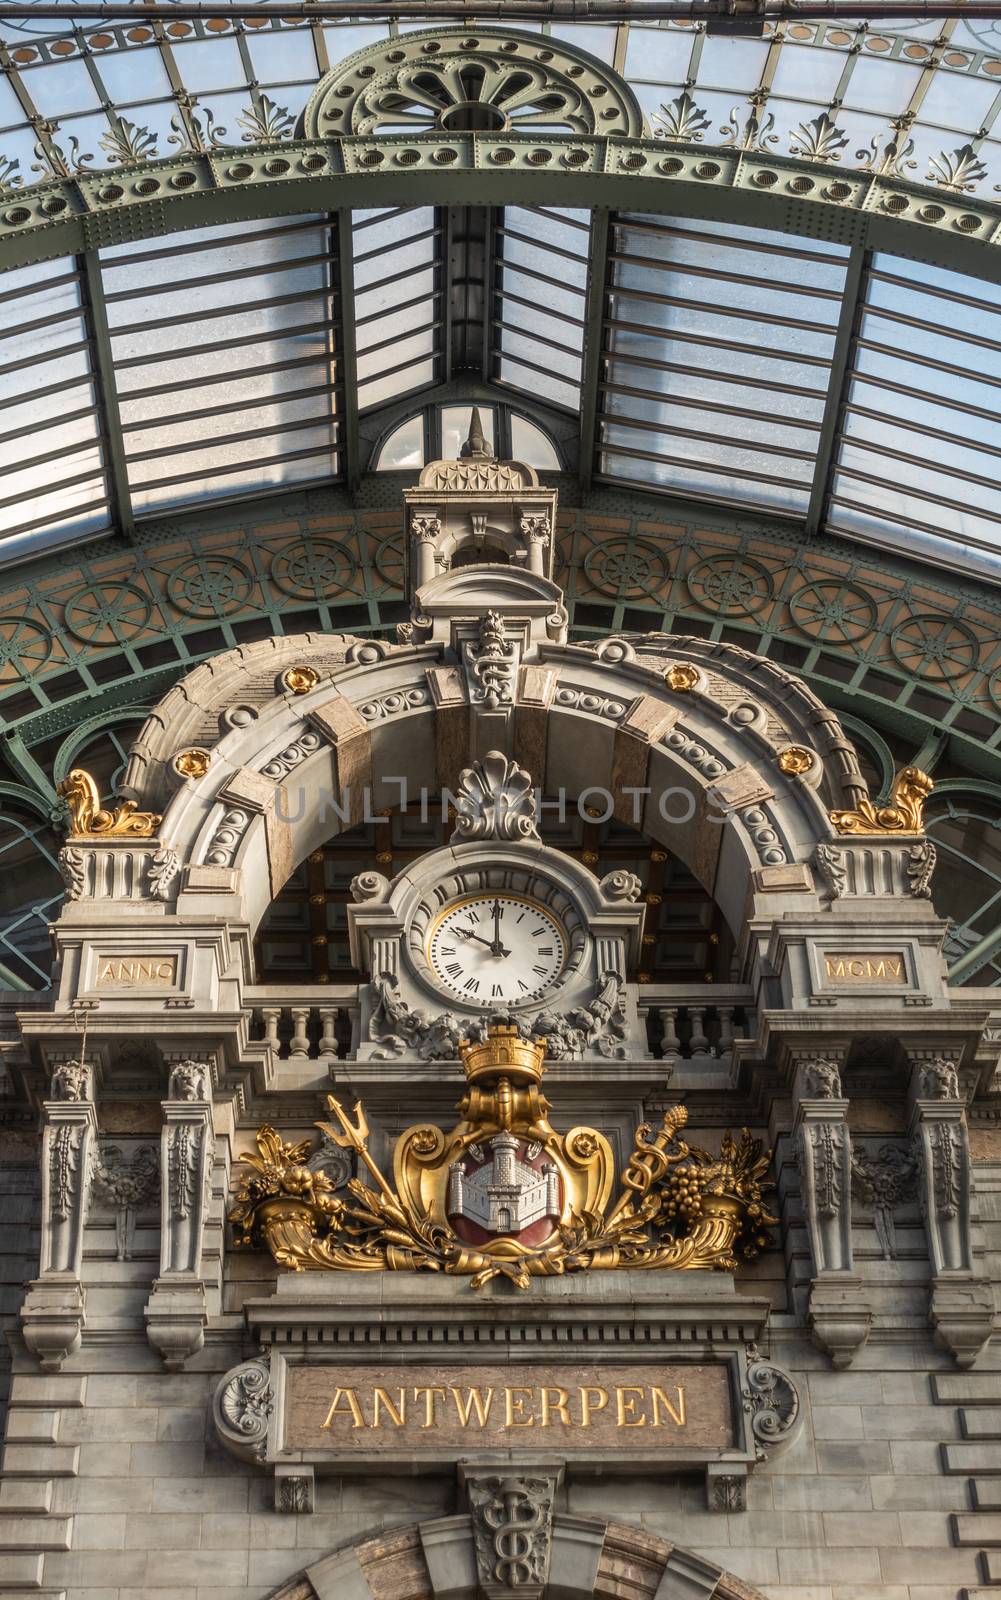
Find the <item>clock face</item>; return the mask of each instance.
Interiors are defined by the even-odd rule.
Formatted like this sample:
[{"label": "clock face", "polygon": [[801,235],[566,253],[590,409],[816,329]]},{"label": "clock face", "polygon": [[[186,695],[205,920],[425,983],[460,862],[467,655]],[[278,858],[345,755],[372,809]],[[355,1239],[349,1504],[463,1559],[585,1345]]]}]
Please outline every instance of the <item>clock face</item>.
[{"label": "clock face", "polygon": [[508,893],[481,892],[464,896],[444,908],[432,922],[427,936],[426,957],[435,976],[441,986],[470,1006],[503,1007],[536,1001],[561,974],[568,958],[568,933],[552,912],[530,899]]}]

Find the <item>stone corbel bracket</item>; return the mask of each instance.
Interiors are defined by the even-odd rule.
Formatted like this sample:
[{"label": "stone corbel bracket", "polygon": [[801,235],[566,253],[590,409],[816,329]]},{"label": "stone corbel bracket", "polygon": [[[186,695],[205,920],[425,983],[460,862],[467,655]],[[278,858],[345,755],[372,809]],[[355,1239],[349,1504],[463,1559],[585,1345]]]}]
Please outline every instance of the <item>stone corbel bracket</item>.
[{"label": "stone corbel bracket", "polygon": [[185,1059],[175,1062],[170,1073],[168,1099],[162,1102],[161,1161],[161,1239],[160,1270],[144,1312],[149,1343],[160,1353],[168,1371],[179,1371],[202,1348],[208,1316],[202,1270],[202,1253],[210,1200],[214,1147],[210,1065]]},{"label": "stone corbel bracket", "polygon": [[43,1102],[41,1245],[39,1277],[31,1282],[20,1314],[25,1345],[37,1356],[43,1371],[56,1372],[80,1347],[85,1320],[85,1297],[81,1279],[84,1228],[89,1204],[98,1119],[93,1096],[93,1068],[80,1062],[67,1060],[57,1064],[52,1076],[50,1099]]},{"label": "stone corbel bracket", "polygon": [[854,1266],[852,1243],[851,1141],[848,1125],[848,1101],[841,1095],[841,1052],[824,1059],[812,1056],[800,1060],[795,1068],[793,1138],[800,1174],[802,1200],[814,1269],[807,1314],[814,1342],[829,1355],[837,1369],[849,1367],[868,1337],[873,1317]]},{"label": "stone corbel bracket", "polygon": [[966,1110],[954,1061],[930,1052],[912,1052],[910,1131],[919,1172],[919,1194],[925,1225],[931,1281],[929,1317],[937,1344],[950,1352],[959,1367],[972,1367],[987,1344],[994,1329],[994,1299],[991,1286],[975,1260],[972,1232],[972,1172]]}]

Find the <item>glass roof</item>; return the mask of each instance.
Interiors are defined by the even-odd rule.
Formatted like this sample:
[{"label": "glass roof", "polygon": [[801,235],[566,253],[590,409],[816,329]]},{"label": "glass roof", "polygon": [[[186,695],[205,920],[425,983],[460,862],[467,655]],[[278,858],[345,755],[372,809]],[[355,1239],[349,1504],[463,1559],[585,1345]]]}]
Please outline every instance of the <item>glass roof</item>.
[{"label": "glass roof", "polygon": [[846,248],[709,222],[683,223],[645,216],[623,216],[615,222],[605,332],[606,359],[601,380],[601,472],[618,479],[661,486],[681,493],[800,512],[807,510],[845,280]]},{"label": "glass roof", "polygon": [[[1001,429],[1001,296],[988,255],[983,280],[885,253],[862,258],[842,244],[761,228],[622,210],[595,228],[589,211],[524,205],[456,208],[441,205],[250,220],[111,247],[7,273],[0,287],[0,559],[184,506],[351,475],[351,414],[388,407],[457,376],[472,376],[585,424],[581,460],[604,481],[803,522],[1001,577]],[[762,37],[709,36],[701,24],[530,26],[588,50],[629,79],[655,135],[879,172],[990,201],[1001,184],[1001,22],[959,20],[879,24],[769,23]],[[318,80],[344,56],[412,26],[212,17],[106,23],[82,22],[68,2],[63,22],[0,24],[0,187],[195,150],[287,139]]]}]

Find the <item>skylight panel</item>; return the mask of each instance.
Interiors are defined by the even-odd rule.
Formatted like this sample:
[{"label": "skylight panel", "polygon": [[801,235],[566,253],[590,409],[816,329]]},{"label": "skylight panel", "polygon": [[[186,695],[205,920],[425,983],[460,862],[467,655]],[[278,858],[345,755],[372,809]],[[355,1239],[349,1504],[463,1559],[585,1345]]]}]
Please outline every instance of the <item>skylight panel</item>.
[{"label": "skylight panel", "polygon": [[1001,567],[1001,288],[977,279],[889,256],[877,255],[868,276],[838,435],[828,521],[831,528],[910,550],[950,552],[949,540],[958,541],[954,554],[966,564]]},{"label": "skylight panel", "polygon": [[630,215],[613,223],[599,406],[599,468],[602,476],[688,495],[803,514],[808,506],[844,285],[846,251],[840,246],[783,238],[758,230],[705,222],[684,223]]},{"label": "skylight panel", "polygon": [[579,409],[591,220],[587,212],[510,206],[504,210],[496,241],[496,301],[492,346],[495,375],[505,384],[572,411]]},{"label": "skylight panel", "polygon": [[0,559],[109,525],[110,518],[101,427],[93,378],[93,353],[80,276],[73,258],[63,258],[32,267],[11,270],[0,283]]},{"label": "skylight panel", "polygon": [[178,234],[149,245],[115,247],[100,253],[128,477],[137,513],[192,500],[335,476],[339,470],[339,321],[331,228],[322,217],[221,226],[203,234]]},{"label": "skylight panel", "polygon": [[433,209],[424,207],[353,212],[352,238],[354,311],[357,357],[359,410],[366,410],[438,380],[440,374],[443,318],[440,261],[441,234]]}]

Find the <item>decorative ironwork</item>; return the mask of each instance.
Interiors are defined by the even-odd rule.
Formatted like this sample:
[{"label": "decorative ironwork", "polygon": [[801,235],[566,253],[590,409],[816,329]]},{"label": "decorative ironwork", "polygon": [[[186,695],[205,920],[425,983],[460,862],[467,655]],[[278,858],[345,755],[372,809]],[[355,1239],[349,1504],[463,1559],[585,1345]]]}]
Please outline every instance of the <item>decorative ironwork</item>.
[{"label": "decorative ironwork", "polygon": [[541,1093],[545,1043],[522,1038],[517,1028],[495,1024],[482,1042],[459,1044],[468,1089],[459,1107],[461,1121],[449,1134],[425,1122],[403,1131],[394,1148],[392,1184],[383,1176],[369,1150],[369,1129],[360,1102],[350,1115],[333,1095],[326,1101],[335,1122],[316,1124],[333,1144],[354,1152],[372,1182],[352,1178],[342,1199],[324,1173],[307,1166],[312,1141],[288,1143],[271,1127],[260,1128],[230,1215],[238,1247],[267,1248],[278,1263],[293,1270],[434,1271],[469,1277],[475,1290],[498,1276],[526,1289],[532,1277],[599,1269],[735,1269],[739,1257],[752,1258],[768,1243],[767,1229],[777,1221],[764,1200],[770,1155],[747,1131],[722,1137],[719,1157],[681,1140],[686,1108],[670,1107],[655,1134],[648,1123],[636,1129],[634,1148],[620,1175],[619,1197],[610,1205],[615,1163],[608,1140],[594,1128],[579,1127],[559,1136],[548,1121],[549,1103]]},{"label": "decorative ironwork", "polygon": [[132,166],[158,158],[156,136],[145,127],[135,125],[126,119],[119,117],[114,120],[111,130],[100,137],[99,144],[108,157],[111,165]]},{"label": "decorative ironwork", "polygon": [[730,616],[755,614],[774,597],[774,579],[766,566],[746,557],[717,553],[696,564],[687,575],[686,584],[693,601],[707,611]]},{"label": "decorative ironwork", "polygon": [[971,143],[967,143],[950,152],[943,151],[929,159],[927,179],[942,187],[964,193],[973,193],[980,182],[987,177],[987,169]]},{"label": "decorative ironwork", "polygon": [[751,109],[742,123],[739,108],[735,106],[731,108],[728,121],[720,126],[720,132],[726,135],[723,145],[751,152],[768,153],[768,147],[779,144],[779,135],[771,132],[776,120],[771,112],[761,112],[766,98],[766,92],[751,97]]},{"label": "decorative ironwork", "polygon": [[90,774],[83,768],[74,768],[58,786],[57,792],[66,802],[70,816],[70,836],[140,837],[147,838],[154,836],[161,819],[159,814],[138,811],[136,801],[128,800],[110,810],[101,807],[97,786]]},{"label": "decorative ironwork", "polygon": [[923,810],[925,802],[933,787],[933,780],[918,768],[910,766],[903,769],[895,778],[890,803],[877,807],[867,798],[861,800],[856,810],[832,810],[829,816],[839,834],[898,834],[921,833],[923,829]]},{"label": "decorative ironwork", "polygon": [[801,123],[790,139],[790,152],[812,161],[840,161],[842,152],[849,142],[847,134],[837,126],[827,113],[823,112],[812,119]]},{"label": "decorative ironwork", "polygon": [[258,100],[252,103],[248,109],[237,117],[237,124],[245,130],[241,136],[243,143],[272,143],[291,138],[295,128],[295,119],[286,108],[279,106],[265,94],[261,94]]},{"label": "decorative ironwork", "polygon": [[702,141],[706,130],[711,126],[711,119],[694,101],[687,88],[673,100],[661,106],[660,114],[654,113],[651,118],[655,137],[667,140],[688,141]]},{"label": "decorative ironwork", "polygon": [[305,135],[355,134],[376,137],[385,132],[499,132],[561,129],[578,134],[602,133],[637,136],[642,133],[642,114],[636,98],[619,75],[554,36],[545,40],[545,51],[540,51],[538,36],[463,27],[400,35],[349,57],[324,78],[303,113]]}]

